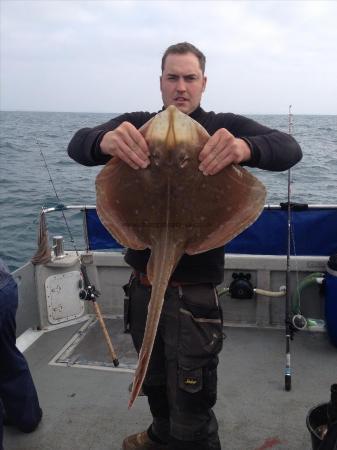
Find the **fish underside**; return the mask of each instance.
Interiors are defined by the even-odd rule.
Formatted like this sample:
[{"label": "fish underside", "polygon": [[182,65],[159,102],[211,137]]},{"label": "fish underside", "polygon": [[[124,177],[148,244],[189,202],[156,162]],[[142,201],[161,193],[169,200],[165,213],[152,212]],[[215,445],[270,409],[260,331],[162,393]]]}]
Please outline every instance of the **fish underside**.
[{"label": "fish underside", "polygon": [[129,402],[130,408],[138,395],[146,374],[157,330],[166,290],[171,276],[177,264],[184,253],[191,255],[204,252],[224,245],[254,222],[262,212],[265,201],[266,191],[262,183],[239,165],[230,165],[214,176],[204,176],[198,168],[199,164],[198,156],[210,136],[202,126],[172,105],[145,124],[140,130],[148,144],[150,152],[150,165],[145,169],[134,170],[117,158],[112,158],[96,177],[97,211],[103,224],[116,240],[126,247],[138,250],[150,248],[151,254],[147,267],[147,274],[152,287],[144,336]]}]

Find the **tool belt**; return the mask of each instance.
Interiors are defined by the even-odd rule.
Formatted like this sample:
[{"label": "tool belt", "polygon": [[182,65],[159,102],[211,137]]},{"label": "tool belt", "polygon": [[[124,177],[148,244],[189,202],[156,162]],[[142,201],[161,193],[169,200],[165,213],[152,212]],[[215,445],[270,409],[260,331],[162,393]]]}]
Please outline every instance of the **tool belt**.
[{"label": "tool belt", "polygon": [[[135,270],[133,272],[133,276],[138,280],[140,284],[144,286],[151,287],[151,284],[146,274]],[[170,281],[168,285],[170,287],[178,287],[188,285],[197,284],[199,283],[184,282],[174,281]]]}]

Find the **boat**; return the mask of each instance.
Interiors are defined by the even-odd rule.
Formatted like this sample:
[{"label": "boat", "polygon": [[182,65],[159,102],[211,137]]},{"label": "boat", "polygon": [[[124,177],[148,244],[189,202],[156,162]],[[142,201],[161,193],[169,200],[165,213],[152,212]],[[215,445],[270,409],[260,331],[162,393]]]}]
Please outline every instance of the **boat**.
[{"label": "boat", "polygon": [[[223,448],[229,450],[261,450],[268,449],[307,450],[312,448],[312,438],[321,439],[307,424],[310,409],[329,400],[329,388],[337,379],[337,272],[329,269],[329,261],[337,252],[337,205],[281,205],[265,205],[263,213],[255,223],[225,247],[225,263],[224,282],[217,288],[224,318],[224,344],[218,370],[218,398],[215,411],[219,424],[219,434]],[[54,235],[51,255],[43,262],[29,261],[12,273],[19,287],[19,308],[17,314],[17,345],[27,358],[37,389],[44,414],[38,429],[30,434],[23,434],[11,427],[4,427],[4,450],[120,450],[123,439],[128,435],[147,428],[151,420],[145,396],[139,396],[132,409],[128,410],[129,389],[138,360],[123,318],[125,296],[123,287],[128,281],[132,269],[123,260],[124,249],[109,235],[100,222],[94,206],[60,205],[41,210],[41,222],[46,228],[50,215],[64,215],[71,210],[80,211],[83,216],[84,248],[64,248],[63,236]],[[94,306],[98,304],[119,363],[118,367],[114,362]],[[290,352],[286,350],[285,330],[291,333]],[[88,287],[95,290],[95,299],[88,297]],[[335,310],[327,317],[327,301]]]}]

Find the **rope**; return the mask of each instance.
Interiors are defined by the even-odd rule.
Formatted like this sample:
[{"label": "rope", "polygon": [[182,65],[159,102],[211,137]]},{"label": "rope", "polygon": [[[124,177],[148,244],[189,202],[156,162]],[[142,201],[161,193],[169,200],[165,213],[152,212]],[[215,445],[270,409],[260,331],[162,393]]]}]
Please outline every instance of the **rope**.
[{"label": "rope", "polygon": [[37,241],[38,245],[37,251],[31,259],[32,264],[36,265],[39,264],[45,264],[51,261],[51,250],[48,243],[48,234],[45,215],[44,210],[40,214],[38,237]]}]

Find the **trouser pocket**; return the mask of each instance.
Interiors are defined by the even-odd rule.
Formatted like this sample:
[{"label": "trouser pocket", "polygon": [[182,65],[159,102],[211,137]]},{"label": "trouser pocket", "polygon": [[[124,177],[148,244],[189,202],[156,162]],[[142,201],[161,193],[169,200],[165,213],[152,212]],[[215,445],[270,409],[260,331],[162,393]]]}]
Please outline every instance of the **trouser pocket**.
[{"label": "trouser pocket", "polygon": [[223,343],[223,326],[222,315],[215,290],[212,285],[200,285],[184,287],[182,291],[181,300],[179,311],[180,324],[179,337],[178,360],[179,366],[188,369],[199,368],[208,365],[221,350]]},{"label": "trouser pocket", "polygon": [[182,367],[178,367],[178,382],[177,403],[181,411],[195,414],[200,412],[204,412],[210,409],[215,405],[217,396],[217,372],[218,358],[214,356],[213,360],[209,360],[207,365],[203,367],[191,369]]}]

